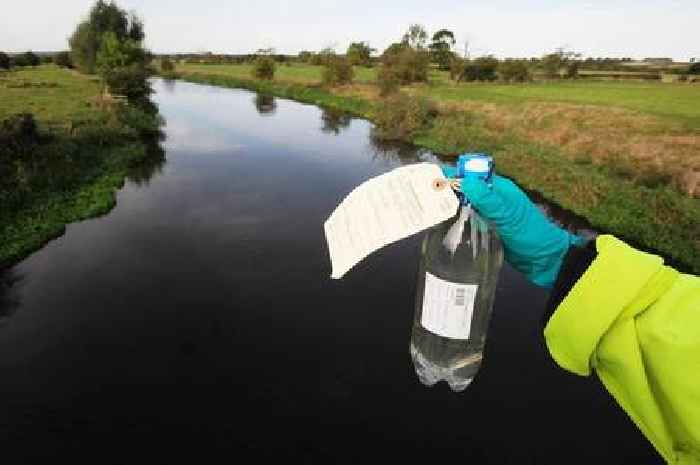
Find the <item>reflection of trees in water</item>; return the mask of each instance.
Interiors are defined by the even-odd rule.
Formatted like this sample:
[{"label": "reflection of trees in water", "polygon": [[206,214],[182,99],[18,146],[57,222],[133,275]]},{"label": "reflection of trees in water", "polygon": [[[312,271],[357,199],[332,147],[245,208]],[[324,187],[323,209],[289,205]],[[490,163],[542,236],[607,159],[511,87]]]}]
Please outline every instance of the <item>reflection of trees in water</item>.
[{"label": "reflection of trees in water", "polygon": [[18,297],[17,285],[22,281],[23,277],[17,274],[14,269],[7,269],[5,270],[0,270],[0,326],[2,326],[15,312],[20,305],[19,296]]},{"label": "reflection of trees in water", "polygon": [[[149,181],[157,174],[161,173],[166,160],[166,153],[161,143],[166,139],[166,135],[162,128],[164,124],[164,120],[160,114],[158,105],[152,99],[148,98],[138,102],[137,106],[146,113],[154,118],[155,125],[151,126],[144,126],[140,132],[140,141],[145,147],[146,152],[144,157],[137,162],[130,166],[127,178],[138,185],[148,185]],[[164,80],[167,88],[169,80]],[[175,81],[170,80],[173,86]]]},{"label": "reflection of trees in water", "polygon": [[175,79],[169,79],[165,78],[162,80],[164,89],[169,93],[174,93],[176,85],[177,80]]},{"label": "reflection of trees in water", "polygon": [[274,96],[260,93],[257,93],[254,98],[254,102],[256,109],[260,115],[274,115],[276,111],[277,107],[276,100]]},{"label": "reflection of trees in water", "polygon": [[156,175],[161,173],[166,161],[166,152],[161,143],[165,136],[161,131],[159,134],[149,136],[143,140],[146,147],[146,156],[137,163],[130,167],[128,175],[129,180],[140,186],[147,186],[152,178]]},{"label": "reflection of trees in water", "polygon": [[423,160],[423,156],[429,152],[412,144],[395,140],[389,140],[378,137],[374,130],[372,130],[369,137],[370,147],[374,158],[404,164],[408,164],[417,162]]},{"label": "reflection of trees in water", "polygon": [[323,124],[321,130],[325,133],[338,135],[344,129],[348,128],[352,120],[352,116],[350,114],[337,110],[323,108],[321,117]]}]

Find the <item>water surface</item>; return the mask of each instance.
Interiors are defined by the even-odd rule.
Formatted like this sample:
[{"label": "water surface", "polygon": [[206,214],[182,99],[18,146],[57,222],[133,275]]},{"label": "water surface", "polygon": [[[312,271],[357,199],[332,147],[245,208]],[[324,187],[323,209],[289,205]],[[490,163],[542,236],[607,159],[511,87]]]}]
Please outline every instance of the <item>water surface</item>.
[{"label": "water surface", "polygon": [[138,172],[119,193],[116,208],[108,215],[68,226],[66,234],[2,275],[0,300],[0,444],[5,455],[19,457],[15,464],[64,455],[97,463],[168,463],[185,457],[202,464],[225,460],[285,459],[292,463],[364,463],[430,460],[439,463],[658,463],[656,454],[596,380],[571,376],[553,365],[542,342],[540,320],[547,295],[506,266],[501,276],[483,369],[465,393],[453,394],[444,383],[429,389],[418,383],[408,353],[420,238],[409,238],[372,256],[340,281],[331,280],[322,224],[340,200],[360,182],[402,164],[434,159],[430,153],[405,145],[382,144],[372,140],[369,123],[314,107],[240,91],[183,83],[156,82],[156,99],[167,122],[166,164]]}]

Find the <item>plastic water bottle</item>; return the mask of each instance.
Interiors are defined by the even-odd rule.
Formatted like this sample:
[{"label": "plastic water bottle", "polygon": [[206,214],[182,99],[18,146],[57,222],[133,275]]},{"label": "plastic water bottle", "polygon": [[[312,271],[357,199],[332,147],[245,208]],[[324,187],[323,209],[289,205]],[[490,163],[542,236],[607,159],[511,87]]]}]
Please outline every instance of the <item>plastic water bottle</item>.
[{"label": "plastic water bottle", "polygon": [[[422,245],[422,254],[418,278],[415,313],[410,350],[416,372],[423,385],[431,386],[444,379],[455,392],[463,391],[469,385],[480,368],[499,274],[503,259],[503,249],[494,227],[478,215],[464,200],[459,211],[454,217],[428,230]],[[486,156],[463,155],[459,161],[460,173],[482,173],[487,181],[493,171],[493,160]],[[483,163],[469,163],[480,157]]]}]

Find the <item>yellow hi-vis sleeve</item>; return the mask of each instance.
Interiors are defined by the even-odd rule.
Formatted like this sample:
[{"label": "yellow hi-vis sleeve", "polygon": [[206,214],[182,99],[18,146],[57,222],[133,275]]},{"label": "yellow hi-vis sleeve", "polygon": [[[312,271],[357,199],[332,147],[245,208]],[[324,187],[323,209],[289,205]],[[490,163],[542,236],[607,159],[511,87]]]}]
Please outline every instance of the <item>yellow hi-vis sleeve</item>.
[{"label": "yellow hi-vis sleeve", "polygon": [[682,274],[664,265],[660,257],[638,251],[612,236],[599,236],[596,242],[598,256],[559,306],[544,329],[545,340],[551,355],[562,368],[580,375],[589,375],[593,368],[604,385],[667,462],[681,464],[700,464],[700,278]]}]

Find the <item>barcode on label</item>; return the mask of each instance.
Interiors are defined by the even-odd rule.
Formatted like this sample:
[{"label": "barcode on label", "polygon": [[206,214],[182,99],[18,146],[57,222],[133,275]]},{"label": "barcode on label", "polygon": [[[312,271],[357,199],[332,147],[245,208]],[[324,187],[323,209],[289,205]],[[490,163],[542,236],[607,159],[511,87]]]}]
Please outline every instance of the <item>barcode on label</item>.
[{"label": "barcode on label", "polygon": [[479,285],[450,282],[426,272],[425,277],[425,286],[422,309],[421,324],[426,330],[443,337],[455,339],[466,340],[470,339],[471,323],[473,317],[475,300]]},{"label": "barcode on label", "polygon": [[465,289],[463,288],[459,288],[457,289],[456,290],[456,294],[455,305],[458,306],[463,307],[465,304]]}]

